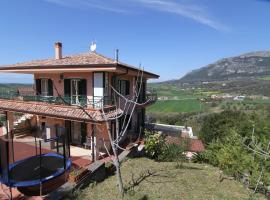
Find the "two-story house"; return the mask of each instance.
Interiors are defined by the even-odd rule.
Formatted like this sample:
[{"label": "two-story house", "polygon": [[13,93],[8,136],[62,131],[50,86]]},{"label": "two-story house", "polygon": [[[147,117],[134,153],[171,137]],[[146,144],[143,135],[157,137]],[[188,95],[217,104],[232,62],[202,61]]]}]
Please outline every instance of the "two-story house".
[{"label": "two-story house", "polygon": [[[9,96],[5,94],[0,95],[0,110],[5,111],[7,122],[7,134],[12,131],[14,124],[14,113],[32,114],[33,125],[43,129],[46,137],[52,137],[58,134],[56,127],[64,127],[66,128],[70,144],[82,145],[86,142],[87,138],[94,138],[96,145],[97,151],[101,151],[104,146],[101,142],[105,141],[108,145],[108,134],[101,116],[101,107],[104,109],[107,115],[115,116],[122,113],[121,109],[114,109],[117,100],[114,99],[111,86],[124,96],[128,97],[133,95],[135,86],[137,82],[139,69],[130,65],[122,63],[118,60],[118,56],[114,59],[109,58],[99,54],[94,51],[80,54],[67,56],[62,56],[62,44],[58,42],[55,45],[55,58],[19,63],[0,67],[0,72],[27,74],[32,74],[34,78],[34,88],[36,95],[32,96],[11,95]],[[141,106],[136,106],[134,113],[128,126],[128,134],[135,138],[144,127],[145,111],[145,107],[156,100],[156,97],[146,91],[146,84],[148,79],[155,79],[160,76],[150,72],[144,71],[143,74],[141,92],[139,98],[139,103],[148,100],[148,104]],[[122,117],[115,121],[110,123],[110,131],[115,138],[116,129],[122,126]],[[93,124],[98,126],[94,128]]]}]

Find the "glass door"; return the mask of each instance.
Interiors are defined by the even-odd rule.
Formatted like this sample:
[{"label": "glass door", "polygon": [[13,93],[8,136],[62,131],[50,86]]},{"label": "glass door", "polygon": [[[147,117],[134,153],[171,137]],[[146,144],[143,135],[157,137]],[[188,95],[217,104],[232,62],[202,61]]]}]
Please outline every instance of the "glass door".
[{"label": "glass door", "polygon": [[79,101],[79,91],[78,93],[79,89],[79,80],[77,79],[71,79],[71,104],[79,105],[77,104],[81,103]]}]

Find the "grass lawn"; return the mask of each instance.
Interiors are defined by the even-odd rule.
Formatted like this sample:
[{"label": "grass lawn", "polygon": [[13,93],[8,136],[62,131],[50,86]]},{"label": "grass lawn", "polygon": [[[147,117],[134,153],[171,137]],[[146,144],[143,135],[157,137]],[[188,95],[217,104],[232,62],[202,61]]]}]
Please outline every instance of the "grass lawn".
[{"label": "grass lawn", "polygon": [[[125,187],[128,189],[124,199],[133,200],[154,200],[158,199],[167,200],[230,200],[249,199],[250,190],[246,189],[238,182],[231,180],[225,180],[221,182],[219,180],[219,169],[203,164],[185,163],[183,169],[176,169],[175,163],[168,163],[164,162],[160,163],[154,161],[146,158],[137,158],[135,159],[130,159],[123,163],[122,168],[122,174]],[[83,190],[77,192],[78,196],[76,197],[70,197],[70,199],[94,199],[109,200],[120,199],[116,186],[116,176],[112,176],[92,187],[91,185]],[[132,181],[132,174],[134,174],[133,180],[138,182],[134,187]],[[257,195],[255,199],[266,199],[261,195]],[[152,175],[147,174],[148,169]]]},{"label": "grass lawn", "polygon": [[[150,112],[162,112],[166,113],[179,112],[189,112],[200,111],[200,103],[198,100],[194,99],[187,99],[185,100],[172,100],[158,101],[154,104],[147,108],[147,111]],[[206,107],[203,103],[201,106],[202,110],[203,111],[204,111]]]}]

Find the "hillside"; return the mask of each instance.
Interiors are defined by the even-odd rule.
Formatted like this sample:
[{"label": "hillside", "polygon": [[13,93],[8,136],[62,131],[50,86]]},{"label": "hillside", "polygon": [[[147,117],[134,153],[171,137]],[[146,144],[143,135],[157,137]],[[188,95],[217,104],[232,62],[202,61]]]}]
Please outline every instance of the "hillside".
[{"label": "hillside", "polygon": [[[143,199],[148,200],[164,199],[173,200],[180,200],[217,199],[221,200],[236,199],[244,199],[248,200],[252,190],[245,189],[242,184],[236,181],[226,179],[222,181],[219,180],[220,171],[216,168],[205,164],[185,163],[183,169],[178,169],[175,167],[175,163],[161,162],[157,162],[144,158],[139,158],[135,159],[130,159],[123,163],[122,172],[126,193],[124,199],[133,200]],[[116,185],[115,184],[116,176],[114,175],[109,177],[101,183],[95,184],[95,183],[81,191],[78,191],[76,196],[67,197],[66,200],[73,199],[81,200],[82,199],[101,199],[106,200],[117,199],[121,199],[118,194]],[[267,199],[259,194],[256,194],[254,199]]]},{"label": "hillside", "polygon": [[227,58],[222,59],[216,62],[196,70],[194,70],[187,74],[179,80],[170,81],[176,83],[176,82],[183,83],[192,83],[204,81],[204,82],[221,81],[243,78],[252,77],[261,77],[270,75],[270,51],[260,51],[256,52],[252,52],[238,56]]}]

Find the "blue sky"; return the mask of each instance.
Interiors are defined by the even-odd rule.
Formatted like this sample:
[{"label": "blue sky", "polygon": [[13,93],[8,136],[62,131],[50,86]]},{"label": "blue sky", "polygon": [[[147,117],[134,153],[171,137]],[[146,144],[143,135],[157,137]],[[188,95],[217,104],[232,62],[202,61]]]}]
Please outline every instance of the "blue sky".
[{"label": "blue sky", "polygon": [[[161,75],[160,81],[179,78],[191,70],[201,67],[224,57],[237,55],[251,51],[264,50],[270,50],[270,28],[269,24],[270,14],[270,1],[264,0],[146,0],[23,0],[0,0],[0,65],[45,58],[54,56],[53,44],[57,41],[62,41],[64,55],[88,51],[90,43],[95,39],[97,43],[97,52],[113,58],[115,48],[120,49],[120,60],[138,66],[140,62],[147,69]],[[0,82],[32,82],[32,77],[28,75],[0,74]]]}]

